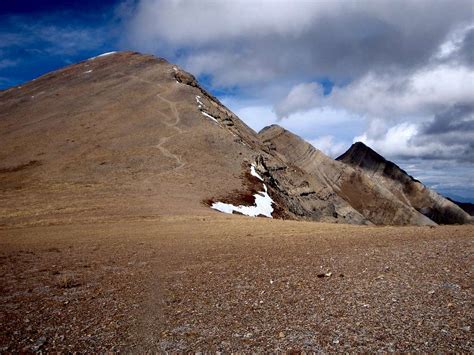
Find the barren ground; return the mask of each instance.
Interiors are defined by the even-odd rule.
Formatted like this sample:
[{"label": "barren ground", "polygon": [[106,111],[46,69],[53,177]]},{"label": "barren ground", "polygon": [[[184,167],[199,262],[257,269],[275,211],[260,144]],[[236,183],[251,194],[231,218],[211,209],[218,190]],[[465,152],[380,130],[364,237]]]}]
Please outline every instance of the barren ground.
[{"label": "barren ground", "polygon": [[190,216],[112,220],[77,224],[13,227],[4,226],[0,231],[0,352],[25,351],[177,350],[212,351],[222,350],[411,351],[442,351],[473,352],[472,327],[472,278],[474,226],[406,227],[370,227],[246,218],[216,214],[208,216]]}]

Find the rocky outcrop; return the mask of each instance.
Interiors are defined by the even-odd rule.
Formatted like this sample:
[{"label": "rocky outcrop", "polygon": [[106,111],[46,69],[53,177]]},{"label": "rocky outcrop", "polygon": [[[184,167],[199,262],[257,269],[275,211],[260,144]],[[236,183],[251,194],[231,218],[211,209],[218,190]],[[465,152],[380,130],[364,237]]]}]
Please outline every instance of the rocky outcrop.
[{"label": "rocky outcrop", "polygon": [[461,202],[453,200],[454,199],[446,198],[450,201],[457,205],[467,213],[471,216],[474,216],[474,205],[473,203],[465,202]]},{"label": "rocky outcrop", "polygon": [[[379,185],[366,174],[347,165],[330,158],[297,136],[277,125],[273,125],[263,129],[259,135],[264,144],[281,160],[298,168],[306,178],[299,191],[314,203],[321,203],[334,209],[336,215],[341,215],[345,219],[357,223],[368,222],[381,225],[385,224],[404,225],[408,224],[421,225],[430,225],[434,224],[431,220],[421,214],[413,208],[401,202],[384,186]],[[292,175],[285,172],[277,175],[278,179],[285,180],[285,176]]]},{"label": "rocky outcrop", "polygon": [[368,175],[378,184],[387,188],[402,203],[415,209],[432,220],[439,224],[459,224],[470,223],[471,217],[457,205],[430,189],[408,174],[394,163],[387,160],[369,147],[359,141],[351,146],[349,150],[336,159],[337,160],[360,171],[364,172]]}]

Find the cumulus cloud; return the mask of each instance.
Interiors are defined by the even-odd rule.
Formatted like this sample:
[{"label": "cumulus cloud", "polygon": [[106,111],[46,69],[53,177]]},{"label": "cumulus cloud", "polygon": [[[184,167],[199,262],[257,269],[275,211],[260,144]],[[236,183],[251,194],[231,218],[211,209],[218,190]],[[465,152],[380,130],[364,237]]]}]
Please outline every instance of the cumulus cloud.
[{"label": "cumulus cloud", "polygon": [[416,158],[454,160],[474,163],[474,69],[456,54],[464,51],[466,37],[470,36],[472,28],[469,24],[446,37],[424,66],[410,71],[400,71],[397,75],[383,73],[371,72],[344,85],[335,86],[330,95],[324,96],[316,82],[296,84],[281,101],[275,105],[275,110],[280,118],[293,117],[299,112],[316,108],[329,107],[336,110],[344,110],[363,117],[367,125],[366,131],[353,139],[362,141],[392,159]]},{"label": "cumulus cloud", "polygon": [[435,159],[439,160],[446,159],[450,159],[454,156],[460,157],[465,149],[465,145],[458,143],[448,144],[435,140],[427,140],[420,144],[420,126],[412,123],[404,122],[389,128],[384,134],[375,137],[371,137],[366,133],[360,136],[355,136],[354,141],[360,141],[389,157],[410,158],[416,158]]},{"label": "cumulus cloud", "polygon": [[[371,117],[380,117],[395,118],[403,116],[424,116],[434,114],[448,103],[468,104],[474,102],[474,71],[469,68],[460,66],[454,67],[448,64],[444,64],[431,67],[422,68],[406,75],[400,74],[394,77],[389,75],[371,73],[342,87],[335,87],[330,96],[324,97],[317,83],[299,84],[292,88],[288,94],[275,108],[281,117],[300,111],[320,106],[328,106],[339,107]],[[298,95],[306,99],[297,100]]]},{"label": "cumulus cloud", "polygon": [[335,158],[341,155],[347,149],[347,145],[342,142],[338,142],[334,136],[330,135],[318,137],[315,139],[309,140],[309,143],[329,156]]},{"label": "cumulus cloud", "polygon": [[283,100],[275,106],[276,115],[280,118],[284,118],[294,113],[309,110],[315,107],[321,106],[321,99],[323,95],[323,89],[321,85],[317,83],[302,83],[294,86]]},{"label": "cumulus cloud", "polygon": [[[402,0],[395,2],[387,0],[376,1],[362,0],[356,2],[334,1],[279,1],[265,0],[257,2],[246,0],[224,1],[196,0],[180,1],[140,0],[129,20],[126,42],[138,49],[155,52],[178,60],[192,68],[195,74],[211,74],[217,83],[224,85],[237,85],[266,82],[278,79],[324,75],[339,81],[359,77],[373,71],[410,70],[423,64],[453,28],[471,20],[472,4],[470,0],[437,1],[423,0],[418,1]],[[254,75],[256,69],[266,75]]]}]

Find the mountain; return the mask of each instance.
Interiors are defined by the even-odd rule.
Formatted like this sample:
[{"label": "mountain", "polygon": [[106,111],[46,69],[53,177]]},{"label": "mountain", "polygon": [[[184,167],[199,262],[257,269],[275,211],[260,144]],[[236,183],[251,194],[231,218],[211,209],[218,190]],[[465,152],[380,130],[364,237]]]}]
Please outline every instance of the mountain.
[{"label": "mountain", "polygon": [[278,126],[270,126],[257,134],[214,97],[201,87],[192,75],[161,58],[132,52],[106,53],[50,73],[26,84],[0,92],[0,224],[17,226],[67,223],[71,221],[96,221],[150,218],[187,215],[214,216],[217,210],[256,216],[360,224],[432,225],[436,223],[464,223],[469,221],[455,206],[415,181],[409,189],[419,188],[423,193],[400,191],[400,184],[406,184],[404,174],[393,168],[387,176],[353,164],[351,160],[358,161],[356,152],[348,152],[342,161],[334,161],[298,137]]},{"label": "mountain", "polygon": [[447,199],[457,205],[467,213],[471,216],[474,216],[474,203],[456,201],[448,197],[446,197]]},{"label": "mountain", "polygon": [[[411,207],[399,201],[385,186],[378,184],[365,173],[346,164],[333,160],[297,136],[279,126],[273,125],[262,130],[259,134],[263,142],[279,156],[282,160],[293,164],[304,171],[310,178],[308,184],[313,195],[311,198],[328,202],[342,200],[345,204],[343,209],[362,215],[366,221],[376,224],[404,224],[427,225],[433,224],[431,220],[427,218]],[[337,211],[336,213],[341,214],[344,219],[345,215]],[[337,206],[336,202],[331,202]]]},{"label": "mountain", "polygon": [[392,192],[400,202],[412,207],[432,220],[440,224],[458,224],[469,223],[471,219],[469,215],[458,206],[421,183],[392,162],[388,161],[376,152],[361,142],[356,142],[346,152],[336,159],[367,174],[379,184],[384,186]]}]

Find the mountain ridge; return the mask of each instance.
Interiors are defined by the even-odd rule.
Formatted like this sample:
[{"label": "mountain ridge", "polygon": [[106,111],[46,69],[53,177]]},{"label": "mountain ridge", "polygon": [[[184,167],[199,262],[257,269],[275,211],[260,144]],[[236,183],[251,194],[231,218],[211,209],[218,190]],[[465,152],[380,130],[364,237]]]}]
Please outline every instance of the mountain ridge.
[{"label": "mountain ridge", "polygon": [[413,207],[418,211],[431,219],[437,223],[443,224],[470,223],[471,219],[469,215],[458,206],[434,191],[425,186],[423,183],[415,179],[393,162],[387,160],[365,144],[359,142],[354,144],[343,154],[335,159],[369,174],[378,181],[385,184],[399,200]]},{"label": "mountain ridge", "polygon": [[[329,158],[300,138],[276,125],[255,132],[211,94],[201,87],[194,76],[162,58],[131,52],[117,52],[93,58],[49,73],[21,86],[0,92],[0,171],[2,214],[0,224],[17,225],[67,223],[72,220],[143,218],[165,215],[188,214],[210,216],[219,213],[209,208],[215,203],[250,206],[255,195],[267,188],[273,204],[273,217],[356,224],[394,224],[435,225],[433,221],[402,200],[395,198],[386,182],[346,163]],[[438,203],[437,214],[444,211],[445,205]],[[261,176],[262,181],[251,175],[252,169]]]}]

